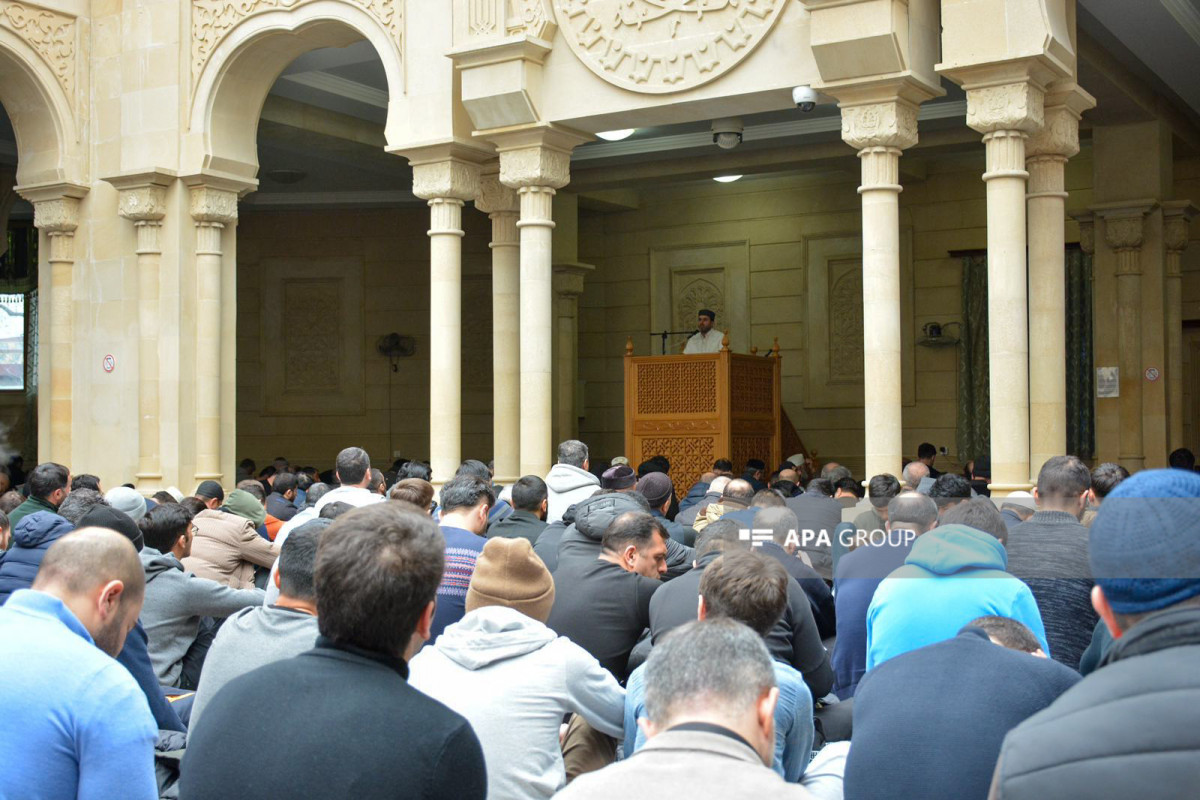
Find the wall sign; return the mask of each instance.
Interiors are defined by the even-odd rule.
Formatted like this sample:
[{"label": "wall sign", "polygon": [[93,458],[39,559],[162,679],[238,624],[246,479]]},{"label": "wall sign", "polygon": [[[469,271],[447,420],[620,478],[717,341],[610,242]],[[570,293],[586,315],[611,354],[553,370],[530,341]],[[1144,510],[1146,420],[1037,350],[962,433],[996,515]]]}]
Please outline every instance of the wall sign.
[{"label": "wall sign", "polygon": [[107,354],[103,357],[102,366],[106,373],[112,373],[115,368],[115,360],[114,356],[110,354]]},{"label": "wall sign", "polygon": [[1100,367],[1096,369],[1096,398],[1115,398],[1119,397],[1119,367]]},{"label": "wall sign", "polygon": [[1150,367],[1145,370],[1144,376],[1146,380],[1150,382],[1154,382],[1158,380],[1160,376],[1160,370],[1154,367]]}]

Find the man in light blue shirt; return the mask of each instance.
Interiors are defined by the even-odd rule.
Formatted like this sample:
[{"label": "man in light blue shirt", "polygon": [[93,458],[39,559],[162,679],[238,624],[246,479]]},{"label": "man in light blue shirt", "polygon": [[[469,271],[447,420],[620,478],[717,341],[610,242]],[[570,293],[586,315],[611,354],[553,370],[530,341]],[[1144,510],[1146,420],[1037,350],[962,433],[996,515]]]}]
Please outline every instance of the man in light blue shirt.
[{"label": "man in light blue shirt", "polygon": [[158,798],[153,756],[157,730],[144,694],[128,671],[114,659],[137,620],[144,598],[144,576],[132,542],[114,531],[86,527],[61,538],[48,549],[31,589],[17,590],[0,611],[0,726],[0,798],[37,798],[41,800],[101,800],[118,797],[129,800]]},{"label": "man in light blue shirt", "polygon": [[[763,638],[782,616],[787,603],[788,575],[779,562],[752,552],[733,550],[725,553],[706,568],[699,587],[698,620],[730,618],[749,626]],[[774,668],[779,694],[774,713],[776,745],[773,769],[789,782],[800,782],[809,763],[814,737],[812,696],[801,674],[790,665],[775,661]],[[629,757],[646,743],[646,737],[637,720],[645,717],[645,665],[633,671],[626,685],[624,756]]]}]

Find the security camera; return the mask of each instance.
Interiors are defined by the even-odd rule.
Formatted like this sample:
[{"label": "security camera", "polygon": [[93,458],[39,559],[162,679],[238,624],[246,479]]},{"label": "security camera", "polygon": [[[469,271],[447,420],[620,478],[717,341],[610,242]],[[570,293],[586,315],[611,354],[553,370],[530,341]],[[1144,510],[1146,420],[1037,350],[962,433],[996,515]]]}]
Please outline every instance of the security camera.
[{"label": "security camera", "polygon": [[743,122],[737,118],[724,118],[714,120],[711,127],[714,144],[725,150],[730,150],[737,147],[743,140]]},{"label": "security camera", "polygon": [[792,91],[792,98],[795,105],[803,112],[811,112],[817,103],[818,99],[818,95],[816,91],[808,86],[797,86]]}]

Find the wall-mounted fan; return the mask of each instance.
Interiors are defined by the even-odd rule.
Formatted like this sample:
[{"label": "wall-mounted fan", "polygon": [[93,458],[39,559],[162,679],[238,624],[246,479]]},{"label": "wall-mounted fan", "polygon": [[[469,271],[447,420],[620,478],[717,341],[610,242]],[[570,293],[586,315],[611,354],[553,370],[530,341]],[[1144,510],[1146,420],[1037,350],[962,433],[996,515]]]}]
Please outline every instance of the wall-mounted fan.
[{"label": "wall-mounted fan", "polygon": [[393,373],[398,371],[398,359],[415,355],[416,343],[414,337],[399,334],[392,332],[381,337],[377,342],[376,348],[379,353],[390,360]]}]

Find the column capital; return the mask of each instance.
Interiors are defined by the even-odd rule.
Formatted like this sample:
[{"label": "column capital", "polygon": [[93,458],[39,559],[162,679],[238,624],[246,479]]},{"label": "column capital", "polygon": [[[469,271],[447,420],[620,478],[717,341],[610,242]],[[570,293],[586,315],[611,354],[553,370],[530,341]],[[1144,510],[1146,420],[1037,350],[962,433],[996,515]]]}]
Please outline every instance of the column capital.
[{"label": "column capital", "polygon": [[162,220],[166,213],[166,190],[178,177],[174,171],[163,168],[156,168],[149,170],[123,173],[103,179],[119,191],[118,210],[119,215],[135,222],[157,222]]},{"label": "column capital", "polygon": [[1117,252],[1138,250],[1143,242],[1145,217],[1158,205],[1154,200],[1146,200],[1093,206],[1091,210],[1105,222],[1105,240],[1108,246]]},{"label": "column capital", "polygon": [[555,293],[562,296],[577,296],[582,294],[584,287],[584,279],[596,269],[594,265],[575,262],[554,263],[552,267],[553,273],[552,282]]},{"label": "column capital", "polygon": [[34,225],[40,230],[52,233],[72,233],[77,229],[80,217],[79,210],[80,201],[88,192],[88,187],[68,182],[49,182],[51,183],[17,186],[12,190],[33,205],[35,214]]},{"label": "column capital", "polygon": [[1018,131],[1030,134],[1044,125],[1044,89],[1030,79],[1026,79],[994,85],[967,86],[967,126],[984,134],[1000,131]]},{"label": "column capital", "polygon": [[394,152],[408,159],[413,171],[413,194],[421,199],[432,200],[436,198],[466,201],[474,200],[478,194],[481,165],[495,156],[482,145],[456,141],[426,145]]},{"label": "column capital", "polygon": [[520,206],[517,192],[501,182],[499,161],[491,165],[480,175],[479,184],[479,191],[474,200],[475,209],[490,215],[498,213],[519,213]]},{"label": "column capital", "polygon": [[1069,214],[1077,222],[1080,234],[1080,246],[1082,251],[1087,255],[1093,255],[1095,248],[1095,214],[1090,211],[1082,211]]},{"label": "column capital", "polygon": [[189,188],[189,214],[197,224],[203,223],[224,225],[237,221],[237,206],[239,198],[257,189],[257,182],[213,173],[199,173],[180,177]]},{"label": "column capital", "polygon": [[1184,200],[1165,201],[1160,204],[1163,212],[1164,222],[1164,243],[1168,252],[1180,253],[1187,248],[1190,237],[1190,222],[1200,211],[1191,201]]},{"label": "column capital", "polygon": [[1044,98],[1043,127],[1031,136],[1026,146],[1027,158],[1050,156],[1072,157],[1079,153],[1078,125],[1083,112],[1095,107],[1096,101],[1092,96],[1072,81],[1056,84],[1047,89]]},{"label": "column capital", "polygon": [[495,143],[500,156],[500,180],[505,186],[515,189],[533,187],[562,188],[570,181],[570,157],[574,147],[595,139],[591,135],[552,124],[538,124],[481,133]]},{"label": "column capital", "polygon": [[842,139],[857,150],[875,147],[892,147],[904,150],[917,143],[917,119],[920,103],[945,93],[935,91],[911,77],[856,85],[822,86],[822,91],[837,98],[842,114]]}]

